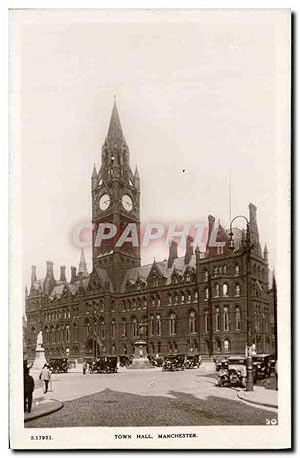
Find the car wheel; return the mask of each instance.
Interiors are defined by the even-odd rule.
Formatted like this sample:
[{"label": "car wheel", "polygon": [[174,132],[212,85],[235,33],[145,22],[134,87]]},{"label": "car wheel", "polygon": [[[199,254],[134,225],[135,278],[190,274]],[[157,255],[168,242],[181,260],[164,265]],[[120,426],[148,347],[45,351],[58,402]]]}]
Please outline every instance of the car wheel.
[{"label": "car wheel", "polygon": [[222,387],[223,386],[223,382],[221,378],[222,377],[218,377],[217,382],[217,386]]}]

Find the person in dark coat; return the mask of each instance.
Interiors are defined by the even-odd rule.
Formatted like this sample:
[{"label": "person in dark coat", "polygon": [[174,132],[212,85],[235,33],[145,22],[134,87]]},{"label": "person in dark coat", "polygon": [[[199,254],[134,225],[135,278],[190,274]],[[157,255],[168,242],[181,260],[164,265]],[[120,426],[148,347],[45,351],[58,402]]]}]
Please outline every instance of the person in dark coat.
[{"label": "person in dark coat", "polygon": [[34,389],[34,382],[33,377],[29,375],[29,368],[27,367],[25,368],[24,369],[24,412],[28,412],[29,413],[31,412],[32,404],[32,396]]}]

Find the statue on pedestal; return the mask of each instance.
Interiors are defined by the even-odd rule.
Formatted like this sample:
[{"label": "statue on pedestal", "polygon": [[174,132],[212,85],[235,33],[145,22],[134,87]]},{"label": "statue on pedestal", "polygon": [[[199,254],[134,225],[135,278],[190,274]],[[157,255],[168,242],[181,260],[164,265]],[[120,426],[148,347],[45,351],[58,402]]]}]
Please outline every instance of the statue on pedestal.
[{"label": "statue on pedestal", "polygon": [[43,338],[42,331],[40,331],[37,336],[36,350],[35,359],[32,366],[32,370],[35,371],[41,371],[41,370],[47,362],[45,356],[45,350],[43,346]]}]

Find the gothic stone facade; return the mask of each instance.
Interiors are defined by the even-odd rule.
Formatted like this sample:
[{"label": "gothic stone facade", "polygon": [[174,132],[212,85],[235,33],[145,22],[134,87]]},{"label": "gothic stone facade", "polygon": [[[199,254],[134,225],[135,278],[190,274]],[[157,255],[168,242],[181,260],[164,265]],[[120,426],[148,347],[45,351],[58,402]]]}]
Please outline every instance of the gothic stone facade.
[{"label": "gothic stone facade", "polygon": [[[129,150],[123,135],[116,104],[114,103],[108,133],[102,149],[102,164],[99,171],[94,167],[91,179],[93,238],[93,271],[88,273],[83,251],[80,258],[79,269],[71,266],[71,280],[67,283],[65,269],[62,265],[59,281],[54,278],[52,262],[48,261],[46,275],[42,281],[37,279],[36,270],[33,265],[30,291],[26,291],[26,355],[29,360],[34,358],[37,335],[41,330],[47,358],[67,357],[71,360],[80,361],[87,357],[109,354],[124,355],[133,353],[138,334],[138,322],[146,322],[148,354],[197,353],[207,356],[229,353],[244,353],[247,340],[247,328],[259,352],[273,351],[275,343],[274,312],[273,292],[269,287],[268,251],[261,252],[255,205],[249,204],[250,234],[254,247],[251,253],[249,282],[250,296],[247,325],[247,296],[245,235],[242,231],[234,230],[235,251],[231,252],[227,247],[228,231],[218,224],[217,241],[225,241],[225,247],[206,247],[205,253],[193,248],[192,237],[186,239],[186,252],[184,257],[178,257],[176,241],[171,242],[168,260],[141,266],[140,248],[127,243],[117,248],[116,240],[128,224],[136,224],[139,233],[140,221],[140,180],[137,169],[133,175],[129,161]],[[107,240],[99,246],[95,244],[99,223],[114,223],[118,229],[115,238]],[[208,216],[209,238],[216,218]]]}]

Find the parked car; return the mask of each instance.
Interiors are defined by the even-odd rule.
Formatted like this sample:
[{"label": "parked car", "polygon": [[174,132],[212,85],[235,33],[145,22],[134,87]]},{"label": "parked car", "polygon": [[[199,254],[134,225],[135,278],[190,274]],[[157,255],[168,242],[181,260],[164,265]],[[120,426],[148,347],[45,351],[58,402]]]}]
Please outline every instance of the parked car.
[{"label": "parked car", "polygon": [[215,361],[216,369],[217,373],[221,368],[228,367],[228,361],[227,357],[223,357],[219,359],[216,359]]},{"label": "parked car", "polygon": [[185,359],[185,367],[186,369],[190,369],[199,368],[201,363],[201,357],[199,354],[196,354],[192,355],[187,355]]},{"label": "parked car", "polygon": [[66,358],[58,358],[56,359],[51,359],[48,361],[50,368],[51,372],[54,373],[58,374],[59,373],[67,373],[69,368],[68,361],[68,359]]},{"label": "parked car", "polygon": [[89,371],[91,374],[96,373],[116,373],[117,371],[117,356],[103,356],[99,357],[95,360],[89,365]]},{"label": "parked car", "polygon": [[261,378],[265,378],[270,376],[271,372],[271,361],[270,354],[257,354],[252,357],[253,365],[253,366],[256,370],[256,376]]},{"label": "parked car", "polygon": [[164,355],[164,360],[162,366],[162,371],[169,371],[184,370],[185,366],[184,367],[185,359],[185,355],[166,355],[165,357]]},{"label": "parked car", "polygon": [[127,367],[131,365],[132,361],[130,357],[126,355],[121,355],[120,358],[120,367]]},{"label": "parked car", "polygon": [[217,370],[218,372],[217,385],[219,386],[223,386],[230,385],[230,380],[229,375],[228,364],[227,360],[223,360],[223,362],[220,362]]}]

